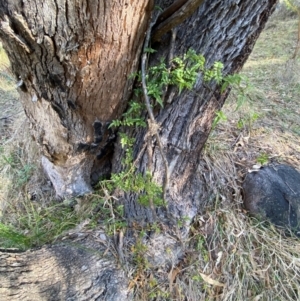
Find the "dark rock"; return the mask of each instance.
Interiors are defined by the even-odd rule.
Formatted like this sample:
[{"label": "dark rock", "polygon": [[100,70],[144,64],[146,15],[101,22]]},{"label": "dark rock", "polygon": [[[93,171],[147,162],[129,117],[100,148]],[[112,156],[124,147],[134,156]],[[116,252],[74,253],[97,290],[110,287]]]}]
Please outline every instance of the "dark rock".
[{"label": "dark rock", "polygon": [[261,219],[267,219],[278,226],[290,229],[295,232],[299,237],[300,233],[300,173],[293,167],[286,165],[273,165],[264,167],[257,171],[248,174],[243,184],[244,196],[244,204],[249,213]]}]

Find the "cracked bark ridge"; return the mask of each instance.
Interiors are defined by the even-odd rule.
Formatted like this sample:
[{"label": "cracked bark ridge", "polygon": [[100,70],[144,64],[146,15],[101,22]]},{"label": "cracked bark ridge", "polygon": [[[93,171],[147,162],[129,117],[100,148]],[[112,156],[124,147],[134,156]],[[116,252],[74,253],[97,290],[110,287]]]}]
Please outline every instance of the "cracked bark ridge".
[{"label": "cracked bark ridge", "polygon": [[[92,243],[81,241],[80,246],[76,243],[69,242],[22,253],[0,253],[0,293],[2,301],[31,300],[45,300],[49,301],[66,300],[70,301],[75,300],[86,301],[90,300],[123,301],[132,300],[132,294],[129,290],[129,284],[125,272],[119,267],[111,253],[105,251],[103,246]],[[94,241],[96,236],[94,232]]]}]

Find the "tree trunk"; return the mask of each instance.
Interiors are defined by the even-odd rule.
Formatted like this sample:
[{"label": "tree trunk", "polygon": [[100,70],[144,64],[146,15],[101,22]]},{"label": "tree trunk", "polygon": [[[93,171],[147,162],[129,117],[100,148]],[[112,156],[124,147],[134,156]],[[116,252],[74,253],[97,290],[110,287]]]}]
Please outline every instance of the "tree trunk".
[{"label": "tree trunk", "polygon": [[140,51],[154,1],[144,1],[134,0],[129,4],[127,0],[94,1],[30,0],[19,4],[9,1],[0,5],[1,30],[0,35],[11,62],[13,71],[18,79],[20,97],[26,113],[31,122],[35,138],[43,150],[43,165],[55,188],[57,195],[62,197],[83,194],[91,191],[90,182],[91,171],[97,151],[103,149],[113,137],[106,127],[110,121],[119,117],[126,106],[132,83],[128,76],[137,69]]},{"label": "tree trunk", "polygon": [[[166,198],[168,205],[168,212],[159,211],[160,219],[169,218],[171,214],[175,220],[184,219],[192,220],[199,209],[205,198],[205,180],[203,176],[203,171],[198,168],[202,150],[209,135],[216,111],[221,109],[228,94],[228,90],[221,94],[220,87],[213,82],[204,82],[200,76],[192,91],[185,90],[180,93],[171,86],[165,95],[169,95],[165,107],[156,113],[156,120],[160,127],[159,132],[163,146],[163,150],[167,158],[169,169],[169,185]],[[232,3],[231,1],[205,1],[193,16],[187,20],[178,28],[173,56],[182,56],[188,49],[192,48],[198,53],[204,54],[209,68],[215,61],[221,61],[224,65],[224,74],[231,74],[240,70],[251,52],[257,38],[274,7],[277,1],[240,1]],[[149,159],[145,138],[145,131],[137,131],[132,135],[136,137],[135,151],[136,157],[141,158],[138,162],[138,170],[146,171],[150,160],[153,167],[152,173],[154,178],[159,184],[163,185],[166,174],[164,164],[157,141],[153,139],[150,152],[154,155]],[[122,195],[121,199],[125,206],[126,218],[143,221],[153,221],[153,212],[151,208],[139,205],[137,201],[137,195],[131,193]],[[168,42],[152,45],[158,51],[152,58],[152,62],[158,61],[160,57],[167,57],[170,50],[169,40],[170,36],[166,35],[165,40]],[[113,171],[119,170],[122,156],[120,150],[116,150],[114,160]]]},{"label": "tree trunk", "polygon": [[[107,122],[120,116],[126,106],[132,83],[128,78],[129,74],[137,68],[140,51],[154,4],[150,1],[94,1],[77,0],[75,5],[72,1],[44,0],[42,5],[38,0],[31,0],[19,5],[0,4],[1,27],[0,33],[16,74],[20,79],[19,87],[24,108],[32,123],[36,139],[43,148],[45,156],[43,162],[59,196],[82,194],[90,190],[89,177],[97,153],[103,155],[104,150],[108,149],[114,134],[107,131]],[[167,102],[163,108],[155,111],[155,118],[159,125],[159,133],[169,168],[169,183],[166,196],[167,210],[157,208],[155,214],[152,209],[139,204],[135,193],[118,193],[119,201],[125,205],[125,217],[135,225],[153,221],[156,215],[165,231],[160,235],[152,234],[142,241],[148,245],[147,258],[151,265],[162,267],[176,263],[183,251],[182,243],[188,232],[190,223],[206,197],[204,171],[198,168],[201,151],[208,137],[216,111],[221,109],[229,91],[221,93],[220,87],[213,83],[204,83],[200,75],[192,91],[182,91],[180,95],[172,86],[167,91]],[[59,292],[55,300],[86,300],[82,296],[83,287],[98,287],[101,291],[104,284],[100,280],[107,275],[97,246],[93,245],[85,249],[85,243],[54,246],[55,252],[49,247],[15,256],[4,252],[1,257],[2,275],[1,283],[4,300],[19,300],[19,296],[25,299],[26,290],[33,285],[35,294],[31,291],[28,295],[27,300],[51,300],[54,289]],[[208,68],[216,61],[223,61],[225,74],[230,74],[240,70],[250,53],[258,36],[275,6],[277,0],[207,0],[188,18],[178,27],[174,48],[174,56],[181,56],[190,48],[205,56]],[[157,139],[152,138],[149,153],[146,138],[147,130],[136,130],[130,134],[136,138],[134,150],[138,171],[145,172],[151,162],[153,179],[163,185],[166,174]],[[130,296],[124,287],[128,281],[111,260],[107,266],[114,266],[113,273],[116,278],[116,296],[88,295],[87,300],[128,300]],[[158,52],[150,57],[150,65],[162,56],[167,57],[170,50],[170,32],[153,46]],[[117,144],[113,156],[112,171],[120,171],[122,150]],[[29,274],[21,274],[21,269],[11,270],[12,258],[20,258],[21,265],[28,265]],[[56,262],[55,268],[49,275],[38,268],[40,262]],[[154,2],[163,9],[175,1],[158,0]],[[186,221],[185,226],[177,230],[177,220]],[[123,244],[132,242],[132,228]],[[72,254],[72,262],[67,260],[66,249]],[[86,274],[79,273],[83,265],[88,268]],[[13,285],[24,283],[18,291]],[[9,275],[16,280],[8,283]],[[39,294],[52,285],[53,289]],[[13,297],[14,292],[19,294],[17,298]],[[95,251],[100,257],[92,256]],[[37,282],[41,273],[42,281]],[[109,162],[106,156],[104,163]]]}]

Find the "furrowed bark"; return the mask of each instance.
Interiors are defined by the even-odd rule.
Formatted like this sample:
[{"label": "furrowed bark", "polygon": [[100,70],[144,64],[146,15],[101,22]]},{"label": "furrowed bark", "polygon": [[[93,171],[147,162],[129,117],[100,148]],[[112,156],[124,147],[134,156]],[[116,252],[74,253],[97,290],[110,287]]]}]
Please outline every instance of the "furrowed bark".
[{"label": "furrowed bark", "polygon": [[29,0],[20,4],[9,1],[0,5],[0,37],[11,61],[13,70],[17,77],[21,101],[32,126],[34,136],[43,149],[43,165],[54,186],[58,196],[63,197],[84,194],[91,191],[90,182],[91,171],[96,155],[107,148],[115,136],[108,128],[110,120],[118,118],[126,106],[131,89],[132,81],[128,78],[137,68],[140,51],[150,12],[153,6],[153,1],[121,1],[111,0],[107,1]]},{"label": "furrowed bark", "polygon": [[[192,91],[183,91],[180,95],[176,94],[172,97],[168,97],[164,108],[156,112],[156,120],[160,127],[159,133],[168,162],[170,172],[169,189],[167,194],[168,210],[175,220],[182,219],[191,221],[205,199],[205,188],[203,184],[202,171],[198,169],[201,152],[209,135],[216,111],[221,109],[227,96],[228,92],[220,93],[220,87],[213,83],[204,83],[200,75]],[[174,56],[182,56],[190,47],[198,53],[204,54],[209,68],[215,61],[221,61],[224,65],[224,75],[239,71],[251,52],[255,42],[276,4],[276,0],[252,1],[223,1],[205,1],[191,17],[178,27]],[[136,195],[131,193],[122,195],[122,203],[125,198],[125,211],[128,218],[134,221],[147,222],[154,220],[150,209],[138,204]],[[163,162],[157,142],[153,139],[152,150],[153,156],[150,160],[153,167],[153,177],[159,184],[163,185],[165,175]],[[137,157],[141,157],[138,167],[139,172],[147,170],[149,160],[145,146],[145,131],[137,130],[134,135],[136,139],[135,152]],[[161,56],[168,58],[169,45],[162,43],[151,46],[159,50],[152,58],[152,63],[158,61]],[[156,213],[160,220],[168,220],[168,216],[164,210],[158,209]],[[120,164],[120,154],[116,152],[113,170],[118,171]],[[170,86],[169,93],[174,92],[174,88]],[[165,36],[166,42],[169,36]]]},{"label": "furrowed bark", "polygon": [[[161,234],[151,233],[145,238],[145,243],[149,246],[147,254],[148,261],[156,267],[177,265],[184,253],[184,243],[188,236],[190,224],[197,213],[203,210],[202,206],[209,197],[206,180],[204,176],[205,172],[199,168],[201,157],[201,152],[209,135],[216,111],[221,109],[229,92],[220,93],[220,87],[213,83],[205,83],[200,75],[192,91],[184,91],[180,94],[174,92],[174,87],[170,87],[167,92],[165,108],[156,110],[156,121],[160,126],[159,133],[169,165],[169,188],[167,194],[167,208],[157,208],[154,215],[151,208],[143,206],[138,202],[138,195],[131,193],[120,193],[118,196],[125,209],[125,215],[130,223],[144,225],[156,221],[161,225],[164,230]],[[206,1],[191,18],[178,27],[175,45],[174,57],[183,55],[190,48],[205,56],[208,68],[216,61],[221,61],[224,65],[224,74],[231,74],[240,70],[251,52],[256,41],[268,18],[275,8],[277,0],[251,1],[242,1],[234,2],[232,1]],[[137,130],[133,133],[127,132],[136,138],[135,151],[136,158],[140,158],[137,165],[138,171],[145,172],[150,164],[153,168],[152,173],[155,181],[163,186],[165,174],[164,164],[157,141],[153,139],[151,152],[147,152],[146,141],[147,130]],[[159,51],[151,57],[150,64],[156,64],[162,55],[167,59],[170,45],[163,43],[151,46]],[[120,168],[120,160],[122,151],[119,147],[115,152],[113,169],[116,173]],[[153,157],[149,159],[148,153],[152,153]],[[221,17],[219,22],[214,21]],[[168,42],[168,36],[164,37]]]}]

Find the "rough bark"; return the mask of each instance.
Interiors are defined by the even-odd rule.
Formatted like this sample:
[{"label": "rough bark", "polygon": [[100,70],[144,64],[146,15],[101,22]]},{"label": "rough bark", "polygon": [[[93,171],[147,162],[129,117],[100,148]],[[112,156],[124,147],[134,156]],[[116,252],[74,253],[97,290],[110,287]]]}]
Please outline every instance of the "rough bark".
[{"label": "rough bark", "polygon": [[[63,243],[37,250],[28,251],[23,253],[16,253],[12,252],[0,253],[0,295],[2,301],[14,301],[21,300],[36,301],[81,300],[79,301],[90,300],[123,301],[131,300],[132,294],[129,289],[129,283],[125,271],[121,269],[115,257],[107,249],[103,244],[99,243],[104,234],[99,231],[95,231],[91,237],[74,242]],[[101,242],[107,244],[108,240]]]},{"label": "rough bark", "polygon": [[32,124],[34,136],[43,149],[44,158],[42,163],[54,186],[58,196],[80,195],[90,191],[90,174],[97,151],[103,149],[113,137],[107,129],[108,123],[112,120],[118,118],[126,106],[132,83],[128,76],[137,68],[139,55],[153,1],[119,1],[115,0],[105,1],[27,0],[29,1],[9,1],[0,4],[0,37],[11,61],[13,70],[18,79],[20,97],[26,113]]},{"label": "rough bark", "polygon": [[[220,87],[213,83],[204,82],[200,75],[192,91],[184,91],[180,94],[171,86],[167,92],[165,107],[156,113],[156,119],[160,127],[159,134],[161,138],[168,161],[170,177],[167,197],[169,216],[170,214],[177,219],[192,219],[198,211],[205,196],[204,180],[202,176],[202,171],[198,169],[202,149],[208,137],[216,111],[221,109],[227,96],[227,91],[220,95]],[[277,1],[218,1],[206,1],[198,9],[192,17],[188,19],[178,28],[173,56],[182,56],[190,48],[204,55],[207,61],[207,68],[217,61],[221,61],[224,65],[224,74],[229,74],[239,71],[251,52],[257,38],[275,5]],[[136,131],[135,135],[136,141],[136,156],[141,158],[138,164],[138,170],[145,171],[150,160],[153,167],[152,173],[155,180],[162,185],[166,175],[164,166],[157,143],[153,138],[151,152],[154,156],[149,159],[145,138],[146,131]],[[134,194],[122,195],[122,203],[125,199],[125,212],[129,219],[144,221],[153,221],[152,210],[138,204]],[[162,56],[167,58],[170,49],[169,42],[170,36],[166,35],[165,39],[166,43],[157,43],[151,46],[159,51],[152,58],[152,62],[158,60]],[[114,171],[119,169],[121,156],[116,150],[115,154]],[[157,213],[160,219],[168,218],[165,211],[159,209]]]},{"label": "rough bark", "polygon": [[[124,10],[126,1],[105,1],[105,10],[112,6],[107,4],[115,3],[116,26],[101,28],[107,23],[99,23],[98,27],[91,27],[68,41],[69,36],[76,31],[67,34],[62,29],[62,36],[49,34],[54,27],[34,27],[44,22],[36,18],[32,21],[26,19],[31,15],[21,14],[28,24],[32,37],[18,25],[19,15],[15,16],[8,7],[2,8],[2,37],[4,25],[12,30],[12,38],[6,32],[6,47],[12,59],[22,64],[14,54],[12,45],[24,55],[24,66],[13,65],[16,72],[24,69],[25,74],[32,57],[36,63],[34,70],[39,70],[43,80],[39,81],[33,75],[22,78],[21,88],[25,108],[33,123],[37,121],[45,125],[36,137],[43,137],[39,142],[44,145],[47,158],[45,164],[53,167],[59,176],[74,166],[74,170],[78,169],[80,176],[85,168],[89,170],[93,160],[92,146],[97,143],[98,128],[122,112],[128,95],[124,88],[129,86],[127,78],[123,77],[123,87],[110,106],[104,96],[109,87],[116,89],[118,85],[109,86],[116,77],[111,67],[113,56],[121,63],[122,57],[106,53],[105,61],[97,59],[97,72],[93,68],[93,62],[90,52],[95,54],[100,46],[110,50],[118,43],[120,32],[116,30],[119,20],[125,19],[125,14],[118,15],[117,3],[123,3],[120,13]],[[164,108],[155,110],[155,117],[160,126],[159,133],[168,162],[170,173],[170,179],[167,196],[168,212],[163,209],[155,210],[161,225],[165,231],[161,235],[150,234],[142,240],[148,247],[147,256],[151,265],[162,268],[169,264],[173,266],[183,253],[183,245],[190,221],[201,208],[201,204],[205,194],[203,171],[198,168],[201,151],[208,137],[215,112],[221,108],[227,96],[227,92],[220,94],[220,88],[213,83],[203,83],[201,75],[192,91],[184,91],[180,94],[171,86],[167,92],[167,102]],[[206,56],[208,67],[216,61],[223,61],[226,74],[238,71],[247,59],[257,38],[275,5],[277,0],[213,0],[206,0],[194,14],[178,27],[173,56],[183,55],[190,47]],[[80,244],[69,249],[72,261],[68,261],[68,255],[62,256],[55,270],[51,272],[56,281],[64,284],[60,288],[62,298],[68,300],[85,300],[80,293],[89,281],[97,285],[102,266],[98,270],[94,264],[102,260],[86,253],[82,257]],[[136,139],[135,155],[140,157],[137,167],[142,172],[147,169],[148,161],[152,162],[154,179],[162,184],[166,174],[156,140],[152,140],[152,158],[148,158],[145,137],[147,130],[138,130],[133,133]],[[135,223],[151,222],[154,218],[151,209],[138,204],[136,195],[132,194],[117,195],[125,207],[126,218]],[[38,267],[39,260],[54,260],[57,254],[66,254],[65,244],[53,247],[56,251],[52,253],[50,247],[24,254],[24,262],[32,264],[32,274],[22,274],[21,283],[26,283],[28,275],[37,279],[42,272]],[[149,15],[144,4],[133,0],[127,11],[135,5],[142,5],[144,10],[139,27],[135,24],[136,33],[134,42],[130,39],[135,53],[123,57],[132,59],[132,63],[127,69],[127,76],[135,67]],[[15,287],[6,281],[10,271],[8,259],[12,254],[4,253],[1,258],[1,265],[6,274],[1,274],[5,280],[0,282],[6,285],[1,291],[7,300],[15,300],[8,295],[14,293]],[[159,51],[151,59],[150,64],[162,56],[168,57],[170,34],[167,33],[158,44],[151,46]],[[57,64],[62,65],[62,69],[52,69],[42,64],[48,55],[48,37],[52,40]],[[72,273],[78,274],[83,263],[92,273],[75,280],[83,285],[76,286]],[[113,161],[113,171],[119,170],[122,150],[117,146]],[[131,229],[122,243],[126,254],[126,243],[134,243]],[[182,229],[177,229],[174,220],[190,218]],[[60,87],[61,83],[69,77],[74,80],[69,88],[66,84],[67,93]],[[88,26],[93,18],[84,19],[80,17],[73,22]],[[91,114],[99,109],[97,119],[85,116],[78,114],[86,110]],[[34,284],[38,295],[45,286],[43,282]],[[173,1],[154,1],[164,9]],[[117,289],[125,295],[130,296],[118,280]],[[100,79],[88,84],[85,80],[92,79],[95,74],[100,74]],[[53,125],[53,130],[62,129],[51,136],[48,130],[49,124]],[[73,69],[64,77],[70,66],[74,66],[78,61],[81,68]],[[96,99],[100,95],[100,101],[89,107],[89,99]],[[45,283],[50,286],[52,277],[45,276]],[[88,11],[93,16],[91,5],[85,8],[83,15]],[[101,297],[94,300],[122,300]],[[63,178],[62,183],[74,183],[74,178],[69,181]],[[103,139],[107,142],[109,134],[104,132]],[[99,38],[92,44],[93,36],[90,31]],[[41,53],[39,57],[42,61],[35,60],[36,53]],[[77,39],[84,44],[75,47]],[[55,10],[63,12],[59,4]],[[24,1],[25,6],[34,1]],[[53,146],[51,140],[55,135],[55,142]],[[40,31],[42,39],[37,42]],[[47,111],[44,115],[40,113],[42,109]],[[31,8],[38,16],[36,8]],[[8,21],[3,14],[10,16]],[[69,277],[73,280],[67,285]],[[33,300],[31,292],[28,299]],[[73,11],[69,16],[77,15]],[[86,183],[87,178],[79,182]],[[53,83],[52,74],[56,75]],[[103,84],[102,75],[106,77]],[[89,48],[83,46],[90,43]],[[48,23],[56,22],[59,18]],[[68,187],[63,190],[63,195]]]}]

